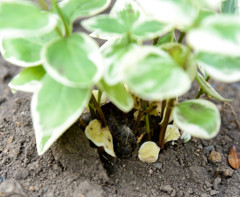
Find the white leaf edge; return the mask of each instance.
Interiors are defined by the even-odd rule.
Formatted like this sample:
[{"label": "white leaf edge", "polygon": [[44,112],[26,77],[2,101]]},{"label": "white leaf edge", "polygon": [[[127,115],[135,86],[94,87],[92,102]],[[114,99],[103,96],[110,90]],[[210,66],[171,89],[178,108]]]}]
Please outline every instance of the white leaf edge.
[{"label": "white leaf edge", "polygon": [[[10,82],[8,85],[10,88],[13,94],[17,92],[15,91],[20,91],[32,93],[36,92],[36,90],[40,87],[41,83],[39,81],[35,80],[33,80],[29,81],[29,82],[22,85],[14,85]],[[18,74],[15,78],[14,76],[14,80],[17,76],[18,78]]]},{"label": "white leaf edge", "polygon": [[[30,37],[39,36],[47,33],[54,29],[56,27],[58,19],[58,17],[56,14],[48,13],[49,17],[49,22],[46,26],[39,29],[33,30],[26,30],[14,29],[8,28],[10,29],[4,28],[5,29],[0,29],[0,37],[3,38],[13,38],[26,37]],[[27,5],[32,4],[34,3],[28,1],[10,0],[1,0],[0,5],[0,10],[1,8],[1,4],[5,2],[10,3],[8,2],[13,2],[19,4],[23,4]],[[44,11],[43,11],[41,12],[46,12]]]},{"label": "white leaf edge", "polygon": [[[67,120],[57,127],[54,128],[46,131],[46,130],[43,129],[41,124],[40,123],[40,115],[36,109],[37,107],[37,103],[39,91],[41,90],[42,84],[41,84],[33,95],[31,103],[31,113],[32,117],[33,125],[35,132],[36,139],[37,149],[39,155],[43,155],[53,144],[73,123],[77,120],[84,110],[86,105],[87,105],[90,98],[91,92],[89,89],[89,93],[88,98],[86,98],[82,105],[70,116],[69,116]],[[45,132],[43,133],[51,133],[52,135],[51,137],[45,145],[43,150],[40,149],[41,139],[42,139],[44,135],[42,135],[43,131]]]},{"label": "white leaf edge", "polygon": [[205,139],[210,139],[216,136],[218,133],[220,129],[221,122],[221,118],[218,109],[215,104],[214,104],[209,101],[201,99],[196,100],[189,100],[185,102],[192,102],[203,105],[208,108],[212,109],[217,112],[216,114],[217,118],[217,122],[215,131],[210,135],[203,129],[193,124],[186,124],[182,122],[182,121],[178,119],[177,111],[177,107],[174,107],[173,112],[174,124],[184,132],[189,133],[191,136],[200,138]]},{"label": "white leaf edge", "polygon": [[[121,79],[126,82],[127,80],[126,74],[127,72],[127,68],[132,66],[133,65],[137,64],[142,60],[150,53],[154,53],[161,56],[162,57],[171,58],[168,54],[159,48],[151,46],[137,46],[126,54],[119,63],[120,65],[118,66],[122,69],[119,70],[119,74]],[[190,88],[191,87],[191,83],[190,79],[186,73],[186,77],[180,80],[183,85],[182,84],[182,89],[176,89],[178,90],[169,91],[168,94],[164,94],[162,97],[162,93],[151,94],[152,95],[148,98],[144,98],[153,101],[157,100],[161,100],[172,97],[174,98],[178,96],[182,95],[187,92]]]},{"label": "white leaf edge", "polygon": [[221,38],[215,34],[211,28],[212,23],[213,25],[216,20],[219,24],[220,22],[231,23],[235,23],[239,25],[240,28],[240,19],[235,16],[225,16],[221,17],[217,16],[213,15],[215,16],[210,16],[206,19],[204,20],[202,24],[202,28],[194,29],[189,32],[186,38],[187,43],[191,46],[197,51],[200,51],[214,53],[218,53],[223,55],[236,56],[240,56],[240,29],[237,39],[237,43],[232,42],[227,39]]},{"label": "white leaf edge", "polygon": [[[64,38],[59,38],[57,39],[56,39],[47,43],[43,48],[41,52],[41,58],[43,61],[43,66],[46,70],[49,75],[54,79],[60,83],[70,87],[80,87],[86,88],[84,87],[89,86],[89,84],[85,85],[80,85],[77,83],[71,81],[65,77],[60,74],[54,69],[52,67],[47,60],[45,55],[48,47],[62,39]],[[95,65],[97,69],[97,71],[95,75],[92,80],[92,84],[94,84],[98,82],[101,78],[104,72],[105,64],[104,65],[104,60],[99,50],[94,51],[96,52],[90,54],[88,57]],[[81,36],[85,39],[83,40],[87,40],[87,43],[83,43],[89,48],[90,47],[94,48],[92,47],[98,48],[98,44],[91,38],[86,34],[84,33],[77,33],[77,35]]]}]

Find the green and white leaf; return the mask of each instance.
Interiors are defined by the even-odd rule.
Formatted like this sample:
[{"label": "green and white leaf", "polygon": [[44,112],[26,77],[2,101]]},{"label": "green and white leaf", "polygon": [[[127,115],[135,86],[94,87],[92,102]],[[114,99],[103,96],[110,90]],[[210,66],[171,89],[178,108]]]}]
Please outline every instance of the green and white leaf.
[{"label": "green and white leaf", "polygon": [[57,24],[57,16],[49,13],[45,11],[41,11],[34,3],[28,1],[22,0],[0,0],[0,37],[3,38],[26,37],[34,37],[42,35],[47,33],[54,29]]},{"label": "green and white leaf", "polygon": [[183,29],[187,27],[191,26],[197,16],[198,12],[198,8],[194,6],[193,5],[189,0],[177,0],[179,1],[173,0],[147,0],[149,1],[143,0],[136,0],[147,15],[156,19],[163,23],[171,25]]},{"label": "green and white leaf", "polygon": [[100,89],[106,93],[111,102],[115,105],[121,110],[124,112],[128,112],[132,109],[134,105],[134,101],[132,97],[128,92],[124,86],[124,85],[119,83],[115,85],[111,86],[107,84],[104,80],[101,80],[101,81],[98,86],[99,86]]},{"label": "green and white leaf", "polygon": [[221,121],[220,114],[216,106],[212,103],[206,100],[199,99],[197,100],[191,100],[183,102],[174,107],[173,114],[174,119],[174,123],[183,131],[188,133],[192,136],[201,138],[205,139],[209,139],[214,137],[218,134],[220,127]]},{"label": "green and white leaf", "polygon": [[61,84],[57,82],[47,75],[46,74],[42,81],[41,87],[38,91],[34,93],[31,105],[31,109],[37,144],[37,148],[39,155],[41,155],[46,152],[55,141],[76,121],[83,111],[85,107],[89,101],[91,93],[91,89],[85,89],[68,87]]},{"label": "green and white leaf", "polygon": [[98,46],[96,42],[87,35],[83,33],[75,33],[70,36],[55,40],[49,43],[43,48],[41,56],[44,62],[43,66],[47,71],[50,76],[60,83],[68,86],[75,87],[89,87],[99,81],[103,73],[104,66],[103,59]]},{"label": "green and white leaf", "polygon": [[110,40],[105,43],[101,48],[102,53],[104,57],[106,67],[105,70],[104,74],[104,78],[107,84],[111,85],[115,85],[120,82],[122,81],[123,77],[121,74],[120,70],[121,68],[119,64],[120,61],[123,56],[135,46],[134,44],[129,44],[127,40],[125,39],[116,39],[118,40],[113,39],[115,40]]},{"label": "green and white leaf", "polygon": [[161,36],[165,34],[170,31],[171,31],[172,27],[169,25],[164,24],[156,20],[146,20],[148,21],[144,21],[135,25],[134,26],[132,32],[132,37],[138,40],[147,40],[155,38],[159,36]]},{"label": "green and white leaf", "polygon": [[32,67],[23,69],[18,75],[13,78],[9,84],[8,84],[11,89],[13,93],[18,90],[20,91],[31,92],[35,92],[38,88],[40,86],[40,82],[43,77],[45,74],[46,73],[42,66],[35,66],[37,67]]},{"label": "green and white leaf", "polygon": [[233,56],[240,56],[240,22],[239,17],[227,15],[218,15],[214,16],[210,16],[203,21],[200,27],[189,32],[187,36],[187,41],[196,51],[212,53],[216,53],[224,55]]},{"label": "green and white leaf", "polygon": [[[3,38],[0,42],[0,49],[1,53],[5,60],[9,62],[18,66],[26,67],[35,66],[42,64],[42,61],[40,55],[42,47],[48,42],[59,37],[59,36],[56,30],[55,29],[50,32],[44,35],[35,37],[21,38]],[[64,34],[64,27],[61,21],[59,20],[58,19],[59,24],[58,26],[62,34],[63,36]]]},{"label": "green and white leaf", "polygon": [[210,84],[206,81],[200,73],[197,73],[196,76],[196,80],[198,83],[202,88],[205,93],[215,99],[221,101],[230,101],[233,99],[226,99],[221,96]]},{"label": "green and white leaf", "polygon": [[224,14],[229,14],[238,15],[240,11],[240,4],[239,0],[226,0],[222,2],[221,11]]},{"label": "green and white leaf", "polygon": [[101,12],[107,8],[110,5],[111,1],[112,0],[64,0],[59,3],[59,8],[60,6],[61,10],[68,21],[69,22],[71,23],[78,18],[87,17],[92,16]]},{"label": "green and white leaf", "polygon": [[101,34],[102,36],[103,34],[104,38],[118,38],[123,36],[126,32],[126,28],[124,24],[119,20],[116,18],[112,17],[108,15],[98,15],[100,16],[93,17],[89,19],[85,20],[81,23],[84,28],[90,31],[95,33],[100,38],[102,38]]},{"label": "green and white leaf", "polygon": [[198,52],[196,56],[197,61],[200,66],[204,68],[209,75],[216,80],[223,82],[228,83],[236,82],[240,80],[240,56],[236,57],[228,56],[215,53],[210,53]]},{"label": "green and white leaf", "polygon": [[125,55],[120,63],[121,71],[122,76],[124,76],[124,81],[128,87],[131,92],[144,99],[152,101],[156,100],[160,100],[172,98],[182,95],[188,91],[191,83],[190,79],[187,74],[167,53],[156,47],[145,46],[141,47],[137,47]]}]

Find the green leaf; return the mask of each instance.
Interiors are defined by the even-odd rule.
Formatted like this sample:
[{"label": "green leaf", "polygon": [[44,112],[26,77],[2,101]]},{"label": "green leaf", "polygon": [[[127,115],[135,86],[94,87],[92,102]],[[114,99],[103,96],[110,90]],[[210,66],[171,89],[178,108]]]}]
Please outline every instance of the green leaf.
[{"label": "green leaf", "polygon": [[170,31],[172,28],[171,26],[161,23],[155,20],[149,20],[140,23],[134,26],[132,32],[132,36],[138,40],[146,40],[154,38],[158,36],[163,35]]},{"label": "green leaf", "polygon": [[128,39],[119,39],[115,40],[111,40],[106,42],[101,48],[102,54],[104,55],[106,67],[105,69],[104,76],[105,81],[110,85],[115,85],[120,82],[122,81],[123,77],[120,72],[121,66],[120,68],[119,63],[122,57],[130,50],[136,45],[132,44],[129,44],[127,40]]},{"label": "green leaf", "polygon": [[233,99],[226,99],[224,98],[217,92],[216,91],[202,76],[200,73],[197,73],[196,76],[196,80],[206,94],[217,100],[222,101],[230,101]]},{"label": "green leaf", "polygon": [[174,119],[174,123],[183,131],[188,133],[193,136],[205,139],[209,139],[214,137],[218,134],[220,127],[221,122],[220,115],[220,114],[216,106],[212,103],[206,100],[199,99],[197,100],[191,100],[181,103],[174,107],[173,115]]},{"label": "green leaf", "polygon": [[191,82],[188,76],[184,71],[167,53],[156,47],[144,46],[146,47],[137,47],[125,55],[120,63],[121,71],[124,77],[124,81],[131,91],[138,96],[144,99],[149,100],[159,100],[171,98],[182,95],[188,91],[190,87]]},{"label": "green leaf", "polygon": [[239,0],[226,0],[222,2],[221,11],[224,14],[229,14],[238,15],[239,13]]},{"label": "green leaf", "polygon": [[[47,34],[40,36],[36,37],[20,38],[6,38],[1,40],[0,43],[0,49],[1,53],[5,60],[9,62],[18,66],[26,67],[35,66],[42,64],[42,61],[40,55],[42,47],[48,42],[59,37],[59,35],[56,30],[53,30]],[[63,26],[60,22],[60,19],[59,22],[59,29],[61,30],[62,34],[64,34],[64,30]]]},{"label": "green leaf", "polygon": [[101,80],[101,82],[99,84],[100,89],[106,93],[111,102],[115,105],[121,110],[126,113],[130,111],[133,107],[134,103],[134,101],[132,97],[127,91],[123,84],[118,83],[118,84],[111,86],[108,84],[103,80]]},{"label": "green leaf", "polygon": [[68,22],[72,23],[75,19],[84,17],[88,17],[96,14],[101,12],[107,8],[110,4],[111,0],[64,0],[59,3],[61,10],[68,21]]},{"label": "green leaf", "polygon": [[205,52],[222,54],[223,55],[236,56],[240,56],[240,22],[239,18],[235,16],[223,15],[217,15],[215,16],[209,16],[202,22],[200,27],[189,32],[187,36],[187,42],[197,51]]},{"label": "green leaf", "polygon": [[112,17],[108,15],[98,15],[100,16],[93,17],[82,22],[82,26],[86,29],[90,31],[96,31],[97,34],[106,34],[109,36],[121,37],[122,35],[126,33],[126,29],[124,24],[119,20],[116,18]]},{"label": "green leaf", "polygon": [[198,8],[194,6],[193,5],[190,0],[177,0],[179,1],[173,0],[147,0],[149,1],[143,0],[136,0],[141,6],[143,8],[144,12],[158,20],[163,23],[167,24],[172,25],[181,29],[183,29],[189,26],[191,26],[198,13]]},{"label": "green leaf", "polygon": [[43,66],[47,71],[49,75],[60,83],[68,86],[77,87],[89,87],[98,82],[102,75],[104,65],[102,56],[100,53],[97,43],[87,35],[82,33],[75,33],[70,36],[55,40],[49,43],[44,47],[42,52]]},{"label": "green leaf", "polygon": [[41,155],[48,150],[53,143],[76,121],[83,111],[88,102],[90,98],[91,93],[91,89],[85,89],[68,87],[61,84],[57,82],[47,75],[46,74],[42,81],[42,85],[40,89],[33,95],[31,108],[37,144],[37,148],[39,155]]},{"label": "green leaf", "polygon": [[160,38],[159,39],[157,45],[158,46],[162,45],[167,43],[176,41],[175,34],[174,36],[174,31],[172,31],[168,33]]},{"label": "green leaf", "polygon": [[18,75],[13,78],[9,84],[9,86],[14,93],[16,90],[28,92],[35,92],[39,86],[40,85],[40,81],[46,73],[42,66],[35,66],[37,67],[32,67],[23,69]]},{"label": "green leaf", "polygon": [[32,37],[42,35],[47,33],[54,29],[57,23],[57,17],[54,15],[47,12],[42,11],[34,4],[28,1],[22,0],[1,0],[0,5],[0,36],[5,38],[14,37],[27,37],[31,36]]},{"label": "green leaf", "polygon": [[210,76],[216,80],[223,82],[229,83],[236,82],[240,80],[240,55],[239,57],[235,57],[229,56],[213,53],[209,53],[199,52],[196,56],[197,61],[199,65],[205,69]]}]

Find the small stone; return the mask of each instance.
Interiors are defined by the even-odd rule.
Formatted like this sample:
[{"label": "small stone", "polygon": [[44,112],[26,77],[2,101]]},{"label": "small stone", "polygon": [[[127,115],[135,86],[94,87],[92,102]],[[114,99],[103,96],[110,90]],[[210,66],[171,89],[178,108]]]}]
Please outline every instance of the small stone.
[{"label": "small stone", "polygon": [[176,195],[176,190],[174,188],[170,196],[173,197],[177,196]]},{"label": "small stone", "polygon": [[201,197],[210,197],[210,195],[205,193],[204,193],[199,196]]},{"label": "small stone", "polygon": [[154,172],[153,171],[152,169],[148,169],[150,170],[148,171],[150,175]]},{"label": "small stone", "polygon": [[34,186],[30,186],[29,189],[29,191],[34,191],[35,190]]},{"label": "small stone", "polygon": [[29,174],[28,170],[23,168],[20,168],[16,170],[14,174],[14,176],[16,180],[25,179],[29,176]]},{"label": "small stone", "polygon": [[209,188],[213,187],[212,186],[212,184],[210,182],[206,181],[204,182],[206,187]]},{"label": "small stone", "polygon": [[178,191],[177,192],[177,197],[182,197],[184,194],[184,192],[180,190]]},{"label": "small stone", "polygon": [[214,163],[218,163],[222,161],[222,158],[220,153],[213,150],[212,150],[208,158],[210,162]]},{"label": "small stone", "polygon": [[160,189],[163,191],[169,193],[167,194],[172,194],[170,193],[174,190],[173,189],[170,185],[163,185]]},{"label": "small stone", "polygon": [[8,143],[12,143],[14,138],[14,136],[10,136],[8,140]]},{"label": "small stone", "polygon": [[159,170],[161,170],[162,166],[162,164],[160,163],[154,163],[154,167]]},{"label": "small stone", "polygon": [[4,182],[0,185],[0,196],[18,196],[25,197],[26,195],[23,191],[23,190],[20,184],[15,180],[8,180]]},{"label": "small stone", "polygon": [[215,190],[211,190],[210,193],[211,196],[215,195],[220,193],[220,192]]},{"label": "small stone", "polygon": [[227,177],[232,177],[232,175],[234,171],[235,170],[229,169],[225,169],[223,173],[224,176]]},{"label": "small stone", "polygon": [[218,186],[221,182],[221,178],[217,177],[214,181],[213,186],[214,190],[219,190]]}]

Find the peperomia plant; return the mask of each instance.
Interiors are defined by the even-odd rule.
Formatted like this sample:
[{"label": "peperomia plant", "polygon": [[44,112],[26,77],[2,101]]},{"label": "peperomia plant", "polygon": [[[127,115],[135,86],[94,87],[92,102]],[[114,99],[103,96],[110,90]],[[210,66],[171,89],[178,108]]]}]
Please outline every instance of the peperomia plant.
[{"label": "peperomia plant", "polygon": [[[230,83],[240,81],[240,31],[239,2],[235,0],[197,0],[117,0],[109,13],[93,16],[105,10],[110,4],[110,0],[52,0],[50,6],[43,0],[38,0],[40,7],[27,0],[0,0],[0,45],[1,53],[5,60],[11,63],[25,68],[8,84],[13,91],[18,90],[33,93],[31,108],[32,116],[36,137],[38,154],[43,154],[80,116],[88,104],[93,119],[100,119],[89,124],[85,131],[86,135],[97,145],[102,146],[114,156],[114,151],[106,148],[111,141],[107,142],[105,138],[111,139],[111,134],[108,129],[100,129],[101,124],[104,128],[108,126],[100,104],[102,93],[106,94],[108,98],[114,105],[125,113],[130,112],[133,108],[138,111],[133,130],[135,134],[141,120],[146,122],[146,131],[149,141],[155,141],[160,148],[164,148],[164,143],[170,140],[171,133],[174,129],[174,139],[179,137],[177,127],[186,134],[206,139],[216,136],[220,128],[220,115],[216,106],[208,100],[198,98],[203,94],[221,101],[230,101],[218,94],[208,81],[210,77],[218,81]],[[177,98],[188,92],[194,79],[200,87],[196,98],[179,103]],[[152,134],[149,123],[150,113],[158,109],[160,129],[157,135]],[[73,32],[73,25],[76,20],[85,17],[91,17],[82,21],[81,25],[87,30],[91,32],[90,36],[81,32]],[[100,48],[91,36],[107,40]],[[92,91],[95,85],[98,89],[98,96],[93,96]],[[142,159],[148,162],[156,161],[155,156],[154,159],[148,158]],[[143,152],[150,152],[142,149],[140,158],[144,158]],[[145,146],[150,150],[152,145],[148,142]],[[160,151],[153,145],[156,155]],[[152,137],[158,135],[158,140]],[[153,44],[146,42],[152,40]]]}]

